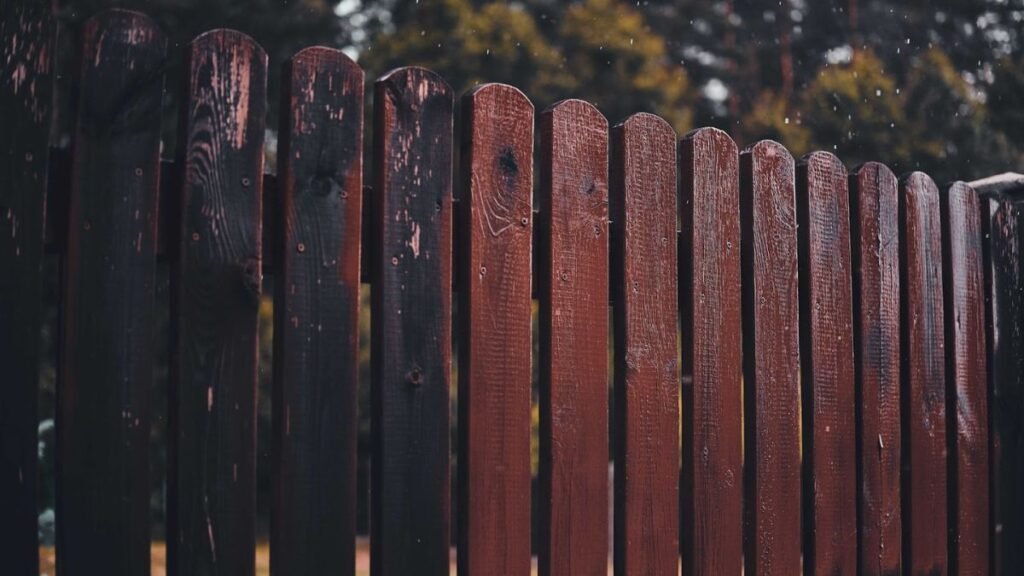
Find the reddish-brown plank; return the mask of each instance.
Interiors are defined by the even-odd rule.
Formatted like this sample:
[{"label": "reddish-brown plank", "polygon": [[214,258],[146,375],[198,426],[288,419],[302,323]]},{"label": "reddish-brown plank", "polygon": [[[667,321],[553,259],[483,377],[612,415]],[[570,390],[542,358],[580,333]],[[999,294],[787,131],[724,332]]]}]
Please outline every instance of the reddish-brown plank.
[{"label": "reddish-brown plank", "polygon": [[464,127],[462,169],[465,195],[462,200],[464,235],[459,311],[464,324],[460,334],[459,433],[459,570],[461,574],[529,575],[531,564],[530,520],[531,303],[531,271],[533,151],[534,106],[520,90],[504,84],[485,84],[464,95],[462,102]]},{"label": "reddish-brown plank", "polygon": [[682,433],[682,563],[686,574],[739,574],[742,570],[742,407],[742,366],[740,228],[738,153],[735,143],[721,130],[706,127],[690,133],[683,140],[679,149],[681,182],[682,266],[679,277],[683,340]]},{"label": "reddish-brown plank", "polygon": [[985,243],[985,277],[986,287],[987,351],[990,428],[990,462],[991,518],[988,531],[991,542],[993,573],[999,576],[1013,574],[1016,567],[1024,565],[1024,546],[1019,546],[1024,530],[1024,493],[1019,487],[1024,484],[1024,423],[1017,412],[1024,404],[1024,273],[1021,255],[1021,232],[1024,228],[1019,207],[1009,198],[993,196],[985,199],[982,221]]},{"label": "reddish-brown plank", "polygon": [[856,367],[858,477],[858,553],[862,575],[867,576],[896,576],[900,570],[901,534],[900,487],[901,439],[900,423],[899,250],[898,184],[895,176],[884,164],[869,162],[857,168],[849,177],[852,232],[854,335]]},{"label": "reddish-brown plank", "polygon": [[57,494],[59,571],[63,575],[104,573],[148,574],[150,567],[149,460],[150,408],[156,352],[155,333],[156,230],[158,215],[159,164],[165,39],[153,20],[139,13],[110,10],[85,23],[78,114],[75,132],[66,265],[64,272],[58,435],[59,472]]},{"label": "reddish-brown plank", "polygon": [[564,100],[541,114],[540,157],[540,244],[537,248],[540,309],[540,502],[538,566],[541,576],[607,575],[608,557],[608,272],[608,120],[592,105],[580,100]]},{"label": "reddish-brown plank", "polygon": [[168,574],[179,576],[198,574],[252,575],[255,569],[256,439],[256,396],[258,353],[258,310],[261,301],[263,153],[266,98],[266,53],[249,37],[233,30],[215,30],[199,36],[187,47],[185,100],[182,109],[179,164],[183,173],[175,254],[172,261],[172,340],[168,504]]},{"label": "reddish-brown plank", "polygon": [[856,462],[854,369],[849,194],[845,167],[833,154],[816,152],[803,157],[797,167],[798,231],[800,258],[801,379],[804,459],[803,503],[804,573],[810,575],[855,574],[857,567],[856,546]]},{"label": "reddish-brown plank", "polygon": [[947,423],[949,469],[949,567],[951,573],[963,575],[986,575],[990,574],[989,507],[989,477],[987,371],[984,308],[983,262],[980,201],[974,189],[962,182],[954,182],[941,197],[945,324]]},{"label": "reddish-brown plank", "polygon": [[273,498],[271,510],[271,570],[276,574],[313,574],[318,572],[351,576],[355,571],[357,390],[359,343],[359,303],[362,191],[363,71],[339,50],[314,46],[297,53],[284,69],[281,116],[282,126],[279,153],[278,236],[275,306],[273,425]]},{"label": "reddish-brown plank", "polygon": [[36,574],[39,566],[38,525],[38,414],[41,308],[43,287],[44,231],[53,78],[55,19],[51,3],[38,0],[5,0],[0,6],[0,179],[0,364],[3,368],[3,382],[0,386],[0,511],[0,555],[5,573],[17,576]]},{"label": "reddish-brown plank", "polygon": [[947,486],[944,327],[939,193],[935,183],[925,173],[913,172],[900,181],[901,323],[901,345],[903,357],[901,401],[904,449],[903,456],[903,570],[912,575],[939,575],[947,573]]},{"label": "reddish-brown plank", "polygon": [[651,114],[635,114],[613,129],[610,186],[612,218],[618,228],[611,265],[614,271],[615,393],[615,530],[614,553],[615,573],[620,576],[639,574],[677,574],[679,542],[679,373],[677,328],[676,161],[676,134],[667,122]]},{"label": "reddish-brown plank", "polygon": [[375,87],[374,232],[372,267],[372,408],[371,569],[375,576],[397,576],[409,574],[440,575],[449,573],[449,443],[449,390],[451,375],[452,190],[452,134],[453,100],[450,87],[437,74],[421,68],[410,67],[393,71],[378,80]]},{"label": "reddish-brown plank", "polygon": [[740,182],[742,225],[743,304],[745,433],[745,509],[744,547],[745,575],[798,575],[801,566],[800,531],[800,410],[799,304],[794,295],[798,293],[798,268],[795,183],[795,160],[780,143],[761,141],[743,151],[740,157]]}]

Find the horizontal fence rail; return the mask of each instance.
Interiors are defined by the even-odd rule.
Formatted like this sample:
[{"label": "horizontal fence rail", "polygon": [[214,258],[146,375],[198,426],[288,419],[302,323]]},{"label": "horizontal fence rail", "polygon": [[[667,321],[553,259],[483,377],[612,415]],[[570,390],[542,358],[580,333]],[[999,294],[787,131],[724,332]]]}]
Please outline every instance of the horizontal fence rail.
[{"label": "horizontal fence rail", "polygon": [[[443,78],[424,68],[404,67],[373,80],[338,49],[311,46],[274,71],[257,41],[231,29],[206,32],[184,48],[185,78],[174,159],[160,160],[161,98],[168,58],[176,57],[153,20],[132,11],[105,11],[84,25],[72,151],[50,148],[54,21],[44,3],[14,0],[0,11],[0,367],[0,561],[6,574],[37,574],[37,388],[44,261],[60,260],[56,548],[60,575],[150,573],[149,435],[155,362],[168,352],[167,573],[255,575],[260,303],[273,301],[270,545],[273,574],[355,573],[359,387],[370,387],[371,573],[448,575],[455,543],[459,574],[530,575],[535,551],[539,574],[653,574],[1014,574],[1022,564],[1024,520],[1024,276],[1019,198],[980,193],[963,182],[940,185],[919,171],[900,178],[875,161],[851,170],[826,151],[796,159],[778,142],[760,141],[741,150],[726,132],[705,127],[681,136],[655,114],[638,113],[613,126],[591,103],[568,99],[543,110],[512,85],[484,84],[462,96],[456,133],[455,93]],[[278,175],[263,174],[268,86],[281,82]],[[371,379],[359,383],[360,283],[371,284]],[[155,278],[165,268],[171,277],[169,351],[157,349]],[[531,409],[539,410],[539,478],[534,492],[531,477]],[[372,150],[363,151],[366,86],[372,81]],[[272,276],[273,296],[262,294],[264,275]],[[539,342],[535,391],[533,330]]]}]

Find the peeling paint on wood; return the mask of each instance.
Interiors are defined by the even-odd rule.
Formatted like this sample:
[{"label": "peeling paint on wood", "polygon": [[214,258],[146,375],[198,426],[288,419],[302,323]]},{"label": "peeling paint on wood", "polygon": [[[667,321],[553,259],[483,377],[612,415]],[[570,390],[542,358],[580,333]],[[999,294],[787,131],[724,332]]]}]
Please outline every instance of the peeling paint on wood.
[{"label": "peeling paint on wood", "polygon": [[172,269],[172,354],[170,470],[168,497],[168,574],[179,576],[198,574],[252,575],[255,569],[255,505],[256,393],[258,350],[258,308],[261,294],[263,145],[266,99],[266,54],[251,38],[233,30],[215,30],[199,36],[187,48],[187,71],[179,162],[184,173],[178,213],[177,263]]},{"label": "peeling paint on wood", "polygon": [[[378,80],[375,87],[374,250],[372,266],[372,425],[371,570],[375,575],[449,574],[449,389],[451,374],[452,185],[453,99],[450,87],[437,75],[425,69],[412,67],[395,70]],[[409,242],[416,236],[418,242],[416,254]]]},{"label": "peeling paint on wood", "polygon": [[272,485],[274,494],[271,507],[271,570],[278,574],[313,574],[319,572],[352,576],[355,570],[357,393],[359,341],[359,299],[362,202],[363,71],[339,50],[315,46],[297,53],[284,69],[281,117],[283,122],[279,152],[281,186],[275,214],[280,235],[273,239],[280,273],[276,275],[275,306]]}]

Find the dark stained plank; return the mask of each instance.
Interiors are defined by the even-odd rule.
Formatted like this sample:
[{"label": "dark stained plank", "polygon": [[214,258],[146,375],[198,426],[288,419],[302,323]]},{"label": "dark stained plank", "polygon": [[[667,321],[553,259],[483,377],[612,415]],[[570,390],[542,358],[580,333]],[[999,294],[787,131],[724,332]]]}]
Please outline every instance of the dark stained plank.
[{"label": "dark stained plank", "polygon": [[990,574],[989,507],[989,459],[987,378],[982,239],[980,202],[976,192],[962,181],[951,184],[941,198],[946,354],[946,391],[949,476],[949,568],[951,573],[965,575],[986,575]]},{"label": "dark stained plank", "polygon": [[156,228],[158,221],[159,165],[165,38],[154,22],[140,13],[111,10],[85,22],[78,114],[74,138],[74,155],[63,296],[58,438],[57,548],[60,574],[148,574],[150,569],[149,458],[150,412],[155,351]]},{"label": "dark stained plank", "polygon": [[372,422],[371,569],[375,576],[449,574],[449,390],[451,375],[452,183],[452,132],[453,100],[451,88],[437,75],[419,67],[396,69],[375,82],[375,116],[374,255],[372,261]]},{"label": "dark stained plank", "polygon": [[610,192],[612,220],[619,226],[612,259],[614,277],[615,397],[615,530],[614,553],[615,573],[619,576],[638,574],[676,574],[678,569],[679,531],[679,374],[677,324],[676,165],[676,134],[662,118],[649,114],[635,114],[612,130]]},{"label": "dark stained plank", "polygon": [[683,339],[682,434],[682,563],[686,574],[739,574],[742,570],[742,473],[742,367],[740,225],[738,153],[735,143],[724,132],[709,127],[691,132],[683,140],[680,147],[681,201],[681,237],[680,304]]},{"label": "dark stained plank", "polygon": [[357,389],[359,344],[359,302],[362,193],[363,71],[339,50],[315,46],[301,51],[284,67],[277,217],[276,261],[281,271],[276,275],[274,356],[272,501],[271,514],[271,570],[276,574],[355,574]]},{"label": "dark stained plank", "polygon": [[0,7],[0,126],[0,245],[0,364],[5,372],[0,389],[0,511],[0,554],[5,572],[14,576],[38,573],[37,458],[38,396],[44,220],[51,114],[53,55],[55,20],[50,3],[33,0],[5,0]]},{"label": "dark stained plank", "polygon": [[854,574],[857,568],[856,545],[856,450],[851,261],[849,196],[846,169],[834,154],[815,152],[802,158],[797,166],[798,232],[800,268],[801,370],[802,413],[804,441],[803,522],[804,573],[810,575]]},{"label": "dark stained plank", "polygon": [[198,574],[252,575],[255,568],[255,504],[256,394],[258,351],[258,311],[261,295],[261,249],[263,148],[266,101],[266,54],[250,37],[232,30],[215,30],[199,36],[187,47],[186,88],[182,122],[180,164],[184,173],[176,256],[172,263],[172,374],[170,410],[171,447],[168,504],[168,574],[179,576]]},{"label": "dark stained plank", "polygon": [[744,370],[745,484],[744,573],[757,576],[799,574],[801,565],[800,532],[800,371],[799,338],[798,269],[795,181],[795,162],[791,154],[779,143],[761,140],[740,154],[740,180],[742,237]]},{"label": "dark stained plank", "polygon": [[985,260],[988,380],[990,408],[990,460],[991,520],[989,529],[994,575],[1012,575],[1016,568],[1024,564],[1024,546],[1019,545],[1024,537],[1024,491],[1019,490],[1024,483],[1024,421],[1019,417],[1024,411],[1024,271],[1021,250],[1023,225],[1019,205],[1004,197],[994,196],[985,199],[982,218]]},{"label": "dark stained plank", "polygon": [[884,164],[869,162],[857,168],[849,177],[852,232],[854,333],[856,365],[858,484],[858,554],[862,575],[867,576],[894,576],[899,574],[901,554],[900,468],[901,462],[900,397],[900,327],[898,182],[894,174]]},{"label": "dark stained plank", "polygon": [[608,284],[608,120],[592,105],[580,100],[564,100],[541,113],[540,225],[542,238],[536,250],[540,307],[540,503],[538,567],[542,576],[607,575],[608,553]]},{"label": "dark stained plank", "polygon": [[913,575],[947,574],[947,487],[944,326],[939,194],[935,184],[925,173],[913,172],[900,181],[901,321],[901,346],[903,355],[901,400],[904,450],[902,475],[903,551],[903,568],[905,573]]},{"label": "dark stained plank", "polygon": [[465,328],[460,331],[459,440],[459,571],[464,574],[530,575],[531,563],[531,473],[530,466],[531,354],[531,249],[533,226],[532,202],[534,105],[516,88],[501,84],[484,84],[466,94],[462,99],[464,136],[461,168],[466,196],[462,200],[464,235],[459,311]]}]

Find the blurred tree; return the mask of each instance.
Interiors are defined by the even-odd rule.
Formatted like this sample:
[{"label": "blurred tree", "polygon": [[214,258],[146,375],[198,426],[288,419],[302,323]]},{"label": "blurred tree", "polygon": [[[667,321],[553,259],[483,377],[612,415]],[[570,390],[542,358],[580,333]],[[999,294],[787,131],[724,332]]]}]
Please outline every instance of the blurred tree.
[{"label": "blurred tree", "polygon": [[1018,54],[1016,58],[1006,57],[1000,60],[994,68],[994,80],[991,87],[988,91],[987,100],[992,118],[998,119],[997,128],[1005,132],[1006,136],[1013,141],[1024,145],[1024,55]]},{"label": "blurred tree", "polygon": [[904,169],[910,154],[903,100],[894,79],[885,72],[882,62],[869,50],[854,53],[850,64],[824,67],[805,92],[802,101],[803,123],[811,132],[814,147],[834,152],[840,156],[849,167],[870,160],[884,160],[896,171]]},{"label": "blurred tree", "polygon": [[752,107],[739,124],[736,137],[741,146],[751,144],[762,139],[772,139],[785,145],[794,155],[798,157],[810,151],[811,135],[809,131],[803,124],[801,114],[793,109],[791,101],[779,93],[769,90],[763,90],[754,102]]}]

